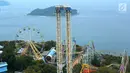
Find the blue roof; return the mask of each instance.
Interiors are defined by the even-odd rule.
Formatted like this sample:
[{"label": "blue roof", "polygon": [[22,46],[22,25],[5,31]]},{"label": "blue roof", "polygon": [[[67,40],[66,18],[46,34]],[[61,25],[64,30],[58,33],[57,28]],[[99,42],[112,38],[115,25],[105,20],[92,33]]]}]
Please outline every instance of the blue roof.
[{"label": "blue roof", "polygon": [[0,62],[0,73],[2,72],[6,72],[7,70],[7,65],[9,65],[5,62]]},{"label": "blue roof", "polygon": [[6,72],[7,71],[7,67],[3,67],[1,68],[0,69],[0,73],[2,72]]},{"label": "blue roof", "polygon": [[5,62],[0,62],[0,67],[3,67],[9,65]]}]

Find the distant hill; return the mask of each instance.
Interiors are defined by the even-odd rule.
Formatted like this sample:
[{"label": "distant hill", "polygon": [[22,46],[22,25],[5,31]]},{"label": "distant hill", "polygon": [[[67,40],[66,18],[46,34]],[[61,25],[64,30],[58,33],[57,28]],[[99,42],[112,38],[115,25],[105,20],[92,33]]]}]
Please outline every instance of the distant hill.
[{"label": "distant hill", "polygon": [[[55,16],[55,6],[52,6],[44,9],[40,9],[38,8],[34,10],[30,13],[27,15],[40,16]],[[76,9],[72,9],[71,15],[77,15],[78,13]],[[61,16],[65,16],[65,13],[63,12],[62,11]]]},{"label": "distant hill", "polygon": [[6,6],[10,5],[9,2],[2,0],[0,0],[0,6]]}]

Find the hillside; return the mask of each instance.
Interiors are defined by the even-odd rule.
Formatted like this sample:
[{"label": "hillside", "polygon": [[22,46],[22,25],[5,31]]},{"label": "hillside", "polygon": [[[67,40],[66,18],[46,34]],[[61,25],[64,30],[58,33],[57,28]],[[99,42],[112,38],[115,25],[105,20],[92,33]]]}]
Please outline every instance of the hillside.
[{"label": "hillside", "polygon": [[[55,16],[55,6],[52,6],[44,9],[40,9],[38,8],[29,13],[28,15],[39,16]],[[76,9],[72,9],[72,11],[71,15],[77,15],[78,13]],[[65,13],[63,12],[62,11],[61,16],[65,16]]]}]

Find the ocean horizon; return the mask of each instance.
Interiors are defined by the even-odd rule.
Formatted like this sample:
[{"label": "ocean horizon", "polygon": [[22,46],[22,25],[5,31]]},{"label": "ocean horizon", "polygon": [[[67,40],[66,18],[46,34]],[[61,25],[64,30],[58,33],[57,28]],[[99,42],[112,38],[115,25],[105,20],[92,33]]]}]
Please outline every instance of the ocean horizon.
[{"label": "ocean horizon", "polygon": [[[116,51],[123,52],[125,48],[126,50],[127,48],[130,53],[130,38],[129,40],[130,35],[130,31],[129,26],[130,28],[129,22],[130,16],[130,12],[128,11],[125,13],[121,13],[118,11],[118,7],[115,6],[115,8],[111,8],[93,9],[88,9],[75,7],[74,9],[77,9],[80,14],[75,16],[71,17],[71,27],[72,37],[75,37],[77,42],[77,44],[82,45],[82,46],[87,44],[89,41],[93,40],[95,44],[96,49],[101,50],[108,50],[118,52]],[[29,28],[34,28],[40,30],[40,33],[45,37],[43,38],[45,41],[52,40],[56,40],[56,17],[37,16],[27,16],[28,12],[29,13],[38,7],[31,7],[18,7],[11,5],[10,6],[0,7],[1,11],[0,12],[0,41],[9,40],[16,40],[16,38],[15,37],[19,30],[27,26],[31,27]],[[65,40],[66,33],[65,31],[66,27],[65,23],[65,19],[66,18],[62,17],[62,39]],[[24,38],[26,38],[27,34],[26,34]],[[44,7],[42,8],[47,8],[45,7]]]}]

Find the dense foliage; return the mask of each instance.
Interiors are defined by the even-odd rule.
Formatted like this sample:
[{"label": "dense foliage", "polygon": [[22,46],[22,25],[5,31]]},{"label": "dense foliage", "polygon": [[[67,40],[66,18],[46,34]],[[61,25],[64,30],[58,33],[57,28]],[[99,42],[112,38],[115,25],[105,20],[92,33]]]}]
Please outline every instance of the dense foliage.
[{"label": "dense foliage", "polygon": [[79,52],[83,50],[81,46],[77,45],[76,46],[76,52]]},{"label": "dense foliage", "polygon": [[28,56],[18,56],[18,58],[17,56],[14,64],[14,67],[15,71],[22,71],[27,68],[27,67],[32,65],[33,58]]},{"label": "dense foliage", "polygon": [[[102,59],[100,60],[100,59],[98,59],[98,56],[96,54],[94,58],[94,60],[92,60],[92,65],[98,67],[97,71],[92,73],[119,73],[119,68],[121,63],[121,57],[117,56],[108,55],[108,54],[102,55]],[[81,64],[78,64],[74,66],[74,68],[73,68],[73,73],[79,73],[81,68]],[[127,66],[127,73],[130,73],[130,64]],[[110,67],[109,65],[111,65]],[[129,61],[130,62],[130,60]],[[130,59],[130,58],[129,59]],[[112,64],[112,65],[111,64]],[[109,66],[109,67],[108,66]]]},{"label": "dense foliage", "polygon": [[80,71],[82,67],[82,65],[80,63],[78,64],[73,67],[73,73],[80,73]]},{"label": "dense foliage", "polygon": [[118,73],[118,70],[112,69],[105,67],[101,67],[95,72],[92,73]]},{"label": "dense foliage", "polygon": [[15,42],[13,41],[8,41],[10,42],[7,41],[3,41],[5,42],[0,42],[0,44],[4,46],[2,56],[1,55],[2,61],[4,61],[8,63],[8,69],[11,70],[15,69],[14,65],[15,63],[16,58],[15,57],[15,51],[14,53],[15,46]]},{"label": "dense foliage", "polygon": [[94,55],[94,58],[91,63],[93,66],[100,67],[101,63],[100,65],[101,61],[99,57],[98,59],[99,56],[98,55]]},{"label": "dense foliage", "polygon": [[[0,45],[4,46],[2,56],[1,54],[1,59],[3,62],[7,62],[8,66],[8,73],[14,73],[14,71],[21,71],[25,70],[26,72],[27,73],[31,73],[27,71],[30,70],[30,71],[33,70],[37,72],[35,73],[39,73],[35,70],[39,70],[40,71],[40,69],[39,69],[41,66],[42,70],[41,71],[46,71],[42,73],[50,73],[51,72],[52,73],[56,73],[56,68],[54,66],[50,65],[42,64],[44,62],[38,62],[34,60],[33,59],[32,57],[28,56],[23,56],[17,55],[15,49],[16,51],[15,41],[2,41],[1,40]],[[47,41],[46,43],[45,41],[45,46],[44,46],[47,51],[48,49],[49,51],[50,47],[55,47],[55,42],[53,41]],[[48,70],[49,72],[47,72]]]},{"label": "dense foliage", "polygon": [[[43,61],[39,61],[33,60],[33,58],[29,56],[24,56],[16,55],[15,48],[16,50],[15,41],[2,41],[1,43],[0,41],[0,45],[4,46],[3,51],[3,52],[0,58],[1,58],[0,60],[8,63],[8,73],[14,73],[14,71],[24,71],[26,73],[56,73],[56,67],[52,65],[48,64],[44,64],[44,62]],[[117,73],[119,69],[119,67],[118,66],[106,67],[107,65],[114,64],[119,64],[120,66],[121,61],[121,57],[117,56],[109,55],[105,54],[107,55],[102,55],[102,59],[100,60],[99,60],[97,55],[95,55],[93,62],[92,60],[92,65],[97,66],[98,68],[97,72],[94,73]],[[52,48],[50,47],[55,47],[56,43],[55,41],[48,41],[44,43],[44,50],[49,50]],[[73,69],[73,73],[79,73],[81,69],[81,64],[76,64],[78,65],[75,65]],[[76,52],[78,52],[82,51],[82,47],[78,45],[76,45]],[[127,73],[130,73],[130,64],[129,64],[127,69]],[[66,73],[66,67],[63,67],[63,69],[64,73]],[[39,46],[39,44],[37,44],[38,46]],[[40,47],[41,45],[40,43]]]},{"label": "dense foliage", "polygon": [[120,64],[121,62],[121,57],[117,56],[114,56],[106,54],[107,55],[102,55],[102,56],[104,60],[103,62],[102,60],[102,66],[109,65],[113,63],[117,63]]},{"label": "dense foliage", "polygon": [[50,41],[46,41],[44,45],[44,50],[47,51],[51,49],[52,47],[56,47],[56,42],[52,40]]},{"label": "dense foliage", "polygon": [[52,65],[48,64],[44,64],[43,61],[39,62],[37,61],[34,65],[26,67],[28,68],[23,71],[26,73],[57,73],[56,67]]}]

